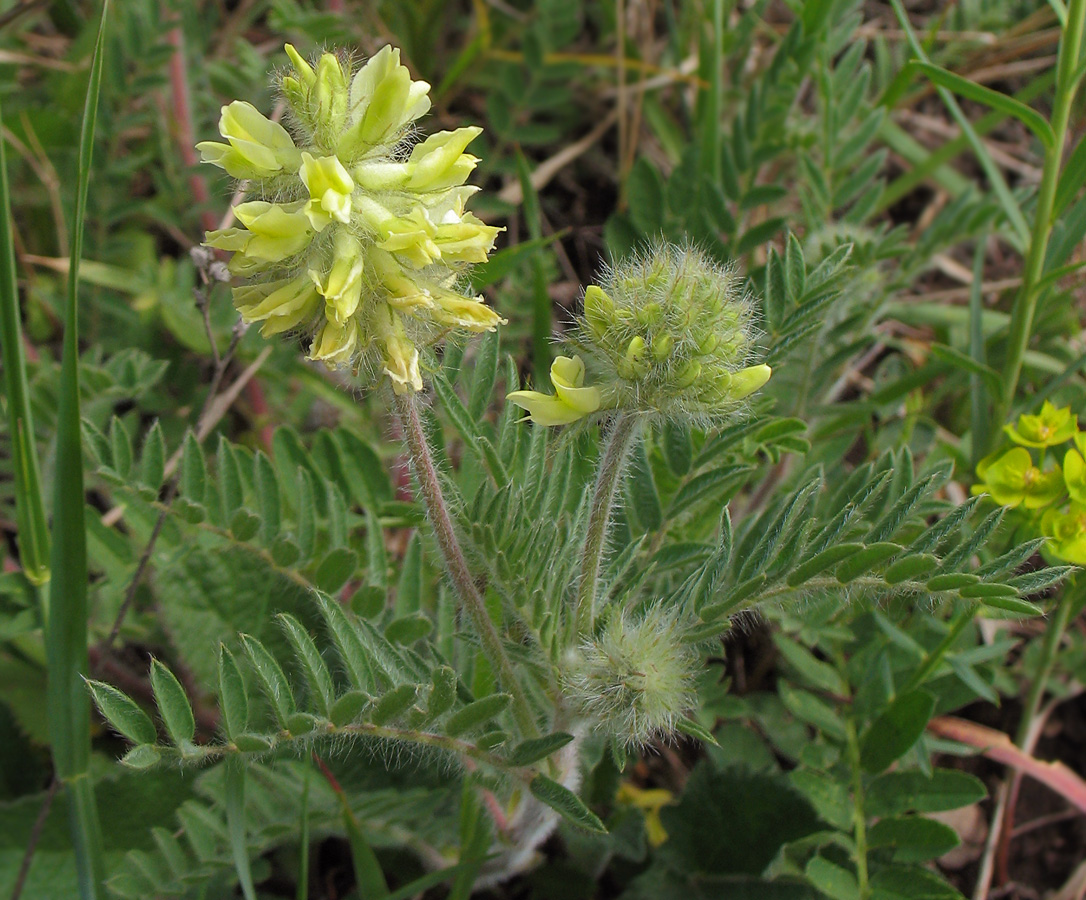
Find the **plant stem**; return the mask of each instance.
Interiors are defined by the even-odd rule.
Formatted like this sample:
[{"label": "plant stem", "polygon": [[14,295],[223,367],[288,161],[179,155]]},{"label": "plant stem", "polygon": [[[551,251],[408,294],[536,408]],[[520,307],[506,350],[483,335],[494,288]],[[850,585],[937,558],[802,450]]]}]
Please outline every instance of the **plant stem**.
[{"label": "plant stem", "polygon": [[934,649],[929,652],[905,685],[900,689],[899,694],[906,694],[921,686],[939,666],[948,651],[953,645],[964,630],[972,621],[978,610],[977,604],[971,603],[956,616],[951,622],[948,632]]},{"label": "plant stem", "polygon": [[483,652],[497,675],[503,689],[512,695],[514,717],[525,736],[535,736],[538,730],[525,694],[472,576],[456,535],[420,418],[417,399],[413,391],[396,396],[396,406],[405,439],[430,523],[462,606],[467,612],[481,640]]},{"label": "plant stem", "polygon": [[867,863],[866,821],[859,742],[854,719],[849,717],[846,723],[847,746],[852,782],[853,808],[853,823],[858,892],[859,900],[866,900],[870,895],[869,880]]},{"label": "plant stem", "polygon": [[1043,273],[1048,244],[1053,224],[1052,217],[1070,115],[1077,87],[1076,69],[1078,65],[1086,19],[1086,0],[1070,0],[1066,23],[1061,35],[1051,125],[1056,139],[1046,150],[1031,236],[1021,286],[1013,306],[1002,395],[995,419],[997,423],[1003,422],[1013,402],[1031,332],[1037,304],[1041,294],[1037,287]]},{"label": "plant stem", "polygon": [[607,530],[609,525],[616,491],[626,458],[637,430],[637,418],[629,414],[620,414],[611,430],[600,464],[594,489],[581,564],[576,611],[576,634],[581,637],[589,636],[595,623],[596,594]]},{"label": "plant stem", "polygon": [[1071,613],[1079,598],[1079,592],[1069,585],[1064,591],[1053,618],[1047,625],[1040,659],[1027,696],[1016,734],[1015,742],[1020,747],[1024,747],[1029,739],[1032,724],[1040,708],[1055,661],[1062,638],[1070,621]]}]

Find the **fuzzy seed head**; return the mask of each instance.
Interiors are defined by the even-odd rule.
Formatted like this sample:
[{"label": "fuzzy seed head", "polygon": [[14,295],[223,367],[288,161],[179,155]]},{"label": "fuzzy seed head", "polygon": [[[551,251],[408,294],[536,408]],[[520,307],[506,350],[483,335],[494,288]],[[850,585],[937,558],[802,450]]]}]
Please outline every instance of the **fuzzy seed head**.
[{"label": "fuzzy seed head", "polygon": [[287,44],[290,66],[279,79],[290,129],[271,121],[251,105],[237,100],[223,108],[219,131],[227,141],[199,143],[204,160],[243,180],[250,199],[234,210],[241,226],[208,233],[206,245],[233,253],[229,270],[246,281],[234,289],[234,303],[246,322],[263,322],[263,334],[297,333],[307,341],[310,357],[331,366],[387,376],[397,393],[422,390],[418,349],[454,330],[491,331],[504,321],[477,297],[461,293],[462,275],[471,264],[485,261],[499,229],[486,225],[464,208],[475,189],[464,184],[478,160],[464,151],[482,129],[468,127],[435,134],[418,144],[413,140],[414,122],[430,109],[429,84],[412,80],[397,51],[387,46],[356,70],[351,62],[326,52],[312,65]]},{"label": "fuzzy seed head", "polygon": [[570,340],[585,357],[593,379],[604,396],[603,408],[614,408],[711,419],[734,411],[741,401],[762,386],[771,374],[768,365],[751,365],[757,333],[752,301],[734,268],[718,264],[697,248],[662,244],[609,269],[597,284],[586,289],[583,314]]},{"label": "fuzzy seed head", "polygon": [[591,727],[635,749],[674,732],[676,720],[695,704],[695,678],[700,661],[695,651],[683,641],[678,616],[655,604],[638,617],[616,611],[597,636],[586,641],[568,656],[563,682],[566,692]]}]

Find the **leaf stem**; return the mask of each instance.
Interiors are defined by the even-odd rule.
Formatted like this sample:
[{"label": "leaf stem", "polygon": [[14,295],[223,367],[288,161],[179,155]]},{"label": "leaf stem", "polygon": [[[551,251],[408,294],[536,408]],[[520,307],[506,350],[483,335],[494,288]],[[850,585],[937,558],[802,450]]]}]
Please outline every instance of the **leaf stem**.
[{"label": "leaf stem", "polygon": [[1056,83],[1051,124],[1055,139],[1046,150],[1030,241],[1025,263],[1022,283],[1013,305],[1002,394],[995,419],[996,423],[1002,423],[1011,409],[1041,292],[1039,283],[1043,274],[1048,245],[1053,225],[1052,218],[1070,115],[1079,80],[1076,74],[1086,23],[1086,0],[1071,0],[1065,26],[1062,30],[1058,55]]},{"label": "leaf stem", "polygon": [[461,601],[479,635],[484,653],[498,677],[502,688],[513,696],[513,711],[518,725],[526,736],[536,736],[538,730],[524,691],[468,567],[463,551],[457,538],[419,414],[418,401],[413,392],[407,392],[396,397],[396,407],[409,453],[429,520],[446,565],[447,570]]},{"label": "leaf stem", "polygon": [[853,824],[858,891],[859,900],[866,900],[870,895],[869,877],[867,863],[866,817],[864,808],[863,775],[860,760],[859,740],[854,719],[850,716],[846,723],[846,734],[848,755],[852,782],[853,814]]},{"label": "leaf stem", "polygon": [[954,644],[963,631],[974,618],[978,610],[978,605],[970,602],[951,622],[949,629],[937,646],[929,652],[905,685],[900,689],[899,694],[906,694],[919,687],[928,679],[941,663],[947,652]]},{"label": "leaf stem", "polygon": [[576,612],[576,634],[582,638],[590,634],[595,622],[596,595],[606,535],[610,521],[615,495],[629,450],[637,430],[638,418],[629,414],[620,414],[614,424],[608,438],[595,483],[581,563]]}]

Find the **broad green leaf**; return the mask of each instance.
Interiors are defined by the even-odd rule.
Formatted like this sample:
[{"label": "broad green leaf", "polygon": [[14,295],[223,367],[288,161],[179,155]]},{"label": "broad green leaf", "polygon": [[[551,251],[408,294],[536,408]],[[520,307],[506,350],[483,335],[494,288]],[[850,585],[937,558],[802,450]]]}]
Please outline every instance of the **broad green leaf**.
[{"label": "broad green leaf", "polygon": [[961,842],[956,832],[946,824],[921,816],[884,817],[870,828],[867,835],[869,847],[873,849],[888,847],[894,848],[893,859],[898,862],[921,862],[938,857],[958,846]]},{"label": "broad green leaf", "polygon": [[954,769],[936,768],[930,777],[919,771],[898,771],[885,773],[874,779],[865,790],[865,805],[870,815],[880,817],[898,815],[905,812],[937,812],[961,808],[983,800],[987,794],[986,787],[980,779],[964,771]]},{"label": "broad green leaf", "polygon": [[935,696],[923,690],[915,690],[895,698],[890,705],[870,726],[861,739],[861,764],[867,772],[880,773],[910,749],[922,735],[935,707]]}]

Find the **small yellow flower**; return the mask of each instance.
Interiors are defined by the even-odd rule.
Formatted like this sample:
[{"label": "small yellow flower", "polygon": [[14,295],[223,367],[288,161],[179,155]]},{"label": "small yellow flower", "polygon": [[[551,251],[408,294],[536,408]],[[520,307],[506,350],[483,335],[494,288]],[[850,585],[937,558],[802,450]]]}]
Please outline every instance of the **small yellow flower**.
[{"label": "small yellow flower", "polygon": [[1041,520],[1041,532],[1050,539],[1047,549],[1054,557],[1075,565],[1086,565],[1086,506],[1074,501],[1066,512],[1054,509],[1046,511]]},{"label": "small yellow flower", "polygon": [[1059,445],[1072,439],[1077,433],[1077,419],[1068,407],[1056,409],[1050,402],[1045,401],[1039,414],[1034,415],[1024,414],[1019,417],[1017,426],[1005,425],[1004,430],[1015,443],[1025,447],[1042,448]]},{"label": "small yellow flower", "polygon": [[559,356],[552,363],[550,371],[551,380],[557,394],[550,395],[535,391],[516,391],[507,395],[507,399],[526,410],[534,423],[546,426],[569,424],[595,412],[601,407],[601,393],[597,388],[584,386],[585,370],[584,362],[578,357],[571,358]]},{"label": "small yellow flower", "polygon": [[304,212],[315,230],[319,232],[336,220],[347,225],[351,218],[351,199],[354,188],[354,181],[337,157],[322,157],[318,159],[303,151],[301,155],[302,163],[298,174],[309,193],[310,199],[305,205]]},{"label": "small yellow flower", "polygon": [[232,253],[230,271],[249,280],[234,289],[234,302],[245,321],[263,323],[262,333],[297,332],[309,340],[309,358],[388,378],[397,392],[422,390],[418,347],[441,339],[449,330],[490,331],[505,321],[475,296],[459,291],[467,267],[486,260],[500,229],[488,226],[464,209],[474,189],[463,184],[479,160],[464,151],[481,130],[471,127],[438,133],[410,148],[412,124],[429,110],[428,83],[412,80],[397,51],[387,46],[356,71],[328,52],[312,65],[287,44],[291,70],[280,82],[292,132],[269,120],[249,104],[237,101],[224,107],[219,128],[227,143],[205,142],[199,145],[205,160],[244,180],[254,198],[235,209],[240,226],[208,233],[206,245]]},{"label": "small yellow flower", "polygon": [[299,153],[286,129],[268,119],[250,104],[242,101],[235,101],[222,108],[219,131],[229,143],[203,142],[197,144],[204,161],[220,166],[235,178],[265,178],[284,172],[295,171],[300,163]]},{"label": "small yellow flower", "polygon": [[1063,474],[1058,465],[1052,469],[1042,471],[1034,465],[1028,450],[1023,447],[1016,447],[997,458],[989,457],[977,465],[977,473],[983,482],[972,486],[972,494],[989,493],[998,504],[1014,508],[1021,505],[1028,509],[1038,509],[1056,501],[1064,492]]}]

